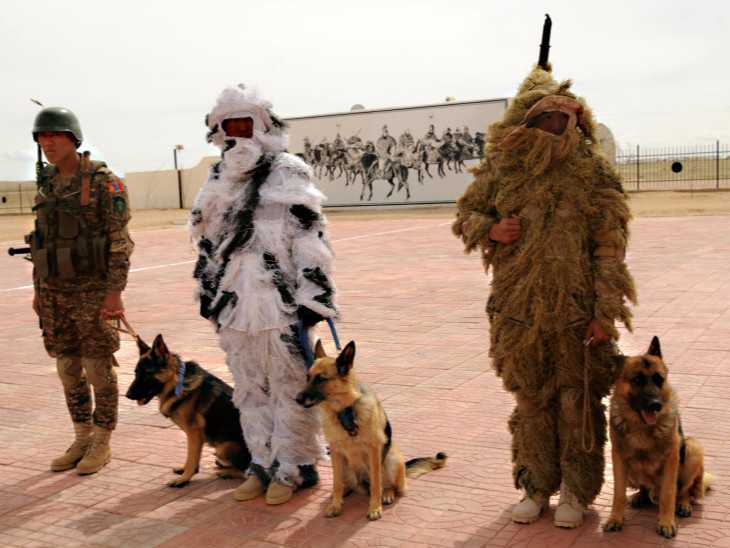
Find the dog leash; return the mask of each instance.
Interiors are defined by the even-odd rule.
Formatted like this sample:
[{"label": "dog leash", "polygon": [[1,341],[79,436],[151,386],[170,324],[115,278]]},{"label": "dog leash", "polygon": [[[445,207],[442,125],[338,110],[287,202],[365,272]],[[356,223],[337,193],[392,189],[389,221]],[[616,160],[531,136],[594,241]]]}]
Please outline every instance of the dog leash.
[{"label": "dog leash", "polygon": [[[589,376],[590,346],[594,338],[590,337],[591,338],[583,342],[584,348],[584,384],[583,405],[582,430],[581,441],[584,452],[591,453],[595,445],[595,432],[593,426],[593,421],[590,403],[590,396],[589,392],[590,388]],[[590,447],[586,448],[586,426],[590,432]]]},{"label": "dog leash", "polygon": [[[308,330],[305,326],[303,320],[300,320],[298,324],[298,336],[305,353],[305,362],[307,371],[309,371],[314,361],[314,357],[309,343]],[[331,330],[337,350],[340,351],[341,347],[333,322],[331,318],[325,318]]]},{"label": "dog leash", "polygon": [[[136,339],[137,335],[132,328],[128,322],[123,312],[117,319],[117,325],[108,324],[109,326],[117,331],[131,335],[132,337]],[[126,328],[126,329],[120,328],[118,323],[120,319]]]},{"label": "dog leash", "polygon": [[[584,346],[584,383],[583,406],[582,434],[581,439],[582,447],[584,451],[589,453],[593,451],[595,444],[595,432],[593,428],[593,420],[590,407],[590,397],[589,392],[590,384],[589,379],[590,345],[593,340],[593,336],[591,338],[583,342]],[[586,425],[591,433],[590,447],[586,448]],[[617,343],[612,337],[610,342],[619,355],[623,355]]]}]

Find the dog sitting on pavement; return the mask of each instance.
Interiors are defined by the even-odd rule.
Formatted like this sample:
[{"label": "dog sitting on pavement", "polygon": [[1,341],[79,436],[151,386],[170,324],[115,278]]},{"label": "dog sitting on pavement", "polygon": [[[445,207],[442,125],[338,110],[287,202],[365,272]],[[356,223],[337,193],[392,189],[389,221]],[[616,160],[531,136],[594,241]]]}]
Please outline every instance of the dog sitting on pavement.
[{"label": "dog sitting on pavement", "polygon": [[369,493],[370,499],[367,517],[371,520],[382,518],[382,505],[393,503],[396,493],[404,493],[406,486],[406,477],[416,477],[425,472],[443,467],[446,460],[445,453],[438,453],[435,458],[418,458],[405,462],[402,453],[392,444],[391,427],[384,410],[372,388],[359,382],[353,368],[355,352],[355,342],[350,342],[336,358],[327,357],[320,340],[315,347],[315,360],[307,376],[307,385],[296,398],[297,402],[305,407],[318,406],[322,419],[324,433],[330,449],[333,473],[332,501],[325,513],[326,517],[333,517],[341,514],[344,496],[358,487]]},{"label": "dog sitting on pavement", "polygon": [[126,394],[127,398],[137,401],[138,405],[146,405],[156,396],[159,400],[159,409],[162,415],[169,418],[185,432],[187,439],[187,457],[184,465],[175,467],[173,471],[181,476],[167,483],[172,487],[184,487],[198,471],[203,446],[206,442],[215,449],[216,463],[223,469],[217,472],[220,478],[242,478],[251,461],[251,457],[243,437],[238,411],[232,401],[233,389],[223,381],[207,371],[193,361],[183,362],[179,356],[169,351],[161,335],[157,335],[151,348],[137,336],[140,357],[135,369],[135,377]]},{"label": "dog sitting on pavement", "polygon": [[677,530],[674,514],[684,518],[692,514],[691,503],[704,495],[713,476],[704,472],[702,445],[696,439],[684,437],[681,425],[677,399],[668,381],[668,370],[663,360],[658,337],[654,337],[645,355],[633,357],[618,356],[615,383],[610,406],[610,438],[612,445],[614,492],[611,514],[603,526],[604,531],[617,531],[622,529],[627,501],[626,492],[627,486],[639,489],[630,499],[632,507],[640,507],[650,503],[659,504],[657,533],[667,538],[675,537]]}]

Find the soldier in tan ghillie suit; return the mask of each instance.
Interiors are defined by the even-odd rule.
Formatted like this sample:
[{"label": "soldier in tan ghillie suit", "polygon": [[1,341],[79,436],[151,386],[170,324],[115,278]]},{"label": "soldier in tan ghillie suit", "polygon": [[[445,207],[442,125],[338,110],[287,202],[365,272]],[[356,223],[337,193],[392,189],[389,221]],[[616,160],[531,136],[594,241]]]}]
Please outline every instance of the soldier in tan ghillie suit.
[{"label": "soldier in tan ghillie suit", "polygon": [[[599,493],[603,480],[606,422],[602,398],[608,394],[612,383],[610,338],[617,339],[616,319],[631,329],[627,300],[636,303],[634,284],[624,262],[630,214],[619,176],[602,153],[595,135],[595,122],[584,102],[569,91],[570,81],[559,83],[553,79],[547,64],[547,71],[537,66],[526,78],[502,120],[489,127],[483,163],[471,169],[475,178],[458,201],[458,214],[452,230],[464,242],[466,253],[479,249],[486,269],[493,268],[492,288],[487,307],[491,328],[491,353],[495,370],[516,400],[516,407],[508,422],[512,437],[513,474],[516,487],[527,493],[513,511],[514,522],[532,523],[548,505],[550,496],[560,490],[560,500],[555,516],[555,525],[574,528],[583,522],[583,510]],[[588,412],[584,414],[584,364],[589,366]]]}]

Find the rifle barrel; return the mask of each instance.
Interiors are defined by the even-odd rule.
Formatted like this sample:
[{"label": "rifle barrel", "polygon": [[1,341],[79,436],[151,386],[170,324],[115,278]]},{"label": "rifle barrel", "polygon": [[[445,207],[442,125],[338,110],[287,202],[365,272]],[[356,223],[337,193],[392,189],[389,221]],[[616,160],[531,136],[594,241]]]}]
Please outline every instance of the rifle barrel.
[{"label": "rifle barrel", "polygon": [[542,41],[540,48],[540,52],[539,56],[538,65],[539,66],[544,69],[547,69],[548,57],[549,56],[551,28],[552,24],[549,14],[546,14],[546,18],[543,26]]},{"label": "rifle barrel", "polygon": [[12,247],[8,249],[9,256],[13,256],[19,254],[27,254],[31,252],[31,247],[13,248]]}]

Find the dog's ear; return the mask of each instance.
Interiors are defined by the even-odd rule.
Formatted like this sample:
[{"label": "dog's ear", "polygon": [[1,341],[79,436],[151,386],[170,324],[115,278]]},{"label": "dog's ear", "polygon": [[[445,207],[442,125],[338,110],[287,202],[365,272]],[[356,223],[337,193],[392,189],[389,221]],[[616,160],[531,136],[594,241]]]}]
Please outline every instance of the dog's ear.
[{"label": "dog's ear", "polygon": [[613,371],[615,379],[617,379],[620,377],[624,362],[625,362],[625,355],[612,355],[611,357],[613,361]]},{"label": "dog's ear", "polygon": [[647,354],[653,356],[657,357],[662,358],[659,340],[657,336],[654,336],[650,344]]},{"label": "dog's ear", "polygon": [[161,334],[158,334],[154,340],[153,345],[153,349],[154,353],[158,356],[163,357],[170,354]]},{"label": "dog's ear", "polygon": [[326,353],[322,344],[321,339],[318,339],[315,345],[314,353],[315,355],[315,359],[319,359],[325,357],[326,357]]},{"label": "dog's ear", "polygon": [[136,340],[137,340],[137,344],[140,354],[141,355],[142,355],[149,351],[150,347],[143,341],[139,335],[137,335]]},{"label": "dog's ear", "polygon": [[336,360],[337,370],[340,377],[346,376],[349,372],[353,365],[355,353],[355,344],[353,340],[346,345]]}]

